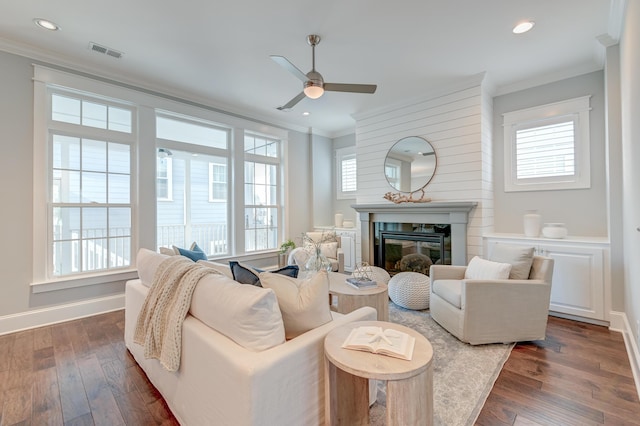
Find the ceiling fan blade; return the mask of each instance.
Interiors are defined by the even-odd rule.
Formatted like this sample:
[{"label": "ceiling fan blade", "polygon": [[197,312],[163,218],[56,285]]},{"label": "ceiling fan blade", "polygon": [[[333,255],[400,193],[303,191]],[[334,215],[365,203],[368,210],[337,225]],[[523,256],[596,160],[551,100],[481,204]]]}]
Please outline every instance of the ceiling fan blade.
[{"label": "ceiling fan blade", "polygon": [[305,97],[305,96],[304,92],[302,92],[296,96],[283,106],[279,107],[276,108],[279,110],[288,110],[292,108]]},{"label": "ceiling fan blade", "polygon": [[308,80],[307,76],[287,59],[285,57],[276,55],[270,55],[271,59],[282,67],[290,72],[302,81],[305,82]]},{"label": "ceiling fan blade", "polygon": [[324,83],[324,89],[327,91],[348,92],[363,93],[374,94],[377,88],[377,85],[363,84],[350,84],[328,83]]}]

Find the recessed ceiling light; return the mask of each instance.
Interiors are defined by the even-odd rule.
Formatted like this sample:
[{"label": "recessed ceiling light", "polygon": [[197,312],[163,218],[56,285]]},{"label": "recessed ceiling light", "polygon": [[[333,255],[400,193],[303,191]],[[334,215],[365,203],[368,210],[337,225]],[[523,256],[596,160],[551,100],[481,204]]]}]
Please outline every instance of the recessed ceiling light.
[{"label": "recessed ceiling light", "polygon": [[59,26],[53,22],[46,19],[40,18],[35,18],[33,21],[36,25],[42,28],[53,31],[56,31],[60,29],[60,26]]},{"label": "recessed ceiling light", "polygon": [[310,114],[310,112],[306,111],[302,112],[302,115],[307,116],[311,115]]},{"label": "recessed ceiling light", "polygon": [[533,21],[525,21],[516,25],[513,29],[513,33],[517,34],[521,34],[526,32],[532,29],[535,24]]}]

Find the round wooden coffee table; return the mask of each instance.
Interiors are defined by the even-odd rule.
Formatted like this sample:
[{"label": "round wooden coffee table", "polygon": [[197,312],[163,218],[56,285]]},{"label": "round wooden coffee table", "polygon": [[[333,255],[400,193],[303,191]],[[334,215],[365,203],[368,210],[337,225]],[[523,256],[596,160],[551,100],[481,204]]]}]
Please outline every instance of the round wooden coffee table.
[{"label": "round wooden coffee table", "polygon": [[[429,341],[421,334],[409,328],[393,323],[377,321],[358,321],[332,330],[325,338],[325,396],[326,400],[325,421],[327,425],[344,425],[369,424],[368,379],[386,380],[386,425],[433,425],[433,371],[432,362],[433,350]],[[341,348],[352,329],[361,326],[376,326],[385,329],[391,328],[411,335],[416,339],[413,356],[410,361],[372,353]]]},{"label": "round wooden coffee table", "polygon": [[336,305],[332,304],[332,308],[337,312],[345,314],[364,306],[369,306],[377,309],[377,319],[381,321],[388,321],[389,317],[389,307],[388,288],[386,284],[380,283],[375,287],[364,289],[358,289],[353,287],[346,283],[346,279],[351,276],[334,272],[329,272],[329,291],[332,301],[335,297]]}]

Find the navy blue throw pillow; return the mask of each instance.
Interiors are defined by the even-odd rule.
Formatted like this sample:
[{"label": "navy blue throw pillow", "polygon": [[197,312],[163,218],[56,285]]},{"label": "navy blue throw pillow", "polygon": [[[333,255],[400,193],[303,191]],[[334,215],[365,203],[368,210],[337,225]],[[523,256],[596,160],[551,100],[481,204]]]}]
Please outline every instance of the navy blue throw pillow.
[{"label": "navy blue throw pillow", "polygon": [[[229,261],[229,264],[234,280],[243,284],[248,284],[262,287],[259,278],[257,274],[264,271],[257,269],[248,268],[235,261]],[[269,272],[285,275],[290,277],[297,278],[299,270],[298,265],[289,265],[282,268]]]}]

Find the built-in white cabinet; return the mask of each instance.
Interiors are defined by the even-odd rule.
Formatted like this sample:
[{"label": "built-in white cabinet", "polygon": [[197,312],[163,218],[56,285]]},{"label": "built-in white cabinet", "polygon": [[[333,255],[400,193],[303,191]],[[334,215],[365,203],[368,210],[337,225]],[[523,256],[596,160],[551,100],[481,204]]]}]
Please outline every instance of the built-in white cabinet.
[{"label": "built-in white cabinet", "polygon": [[353,272],[356,264],[356,228],[344,228],[322,227],[316,227],[316,230],[320,231],[330,229],[335,231],[336,235],[341,237],[341,247],[344,252],[344,270],[348,272]]},{"label": "built-in white cabinet", "polygon": [[575,317],[603,321],[609,321],[610,302],[609,241],[605,238],[580,238],[576,237],[563,239],[529,238],[521,235],[507,234],[490,234],[484,236],[484,251],[489,258],[495,244],[503,244],[529,246],[533,246],[536,254],[553,258],[554,262],[550,307],[550,311]]}]

